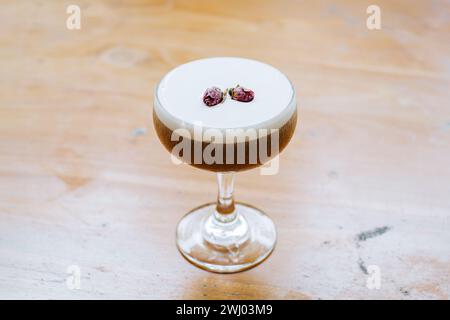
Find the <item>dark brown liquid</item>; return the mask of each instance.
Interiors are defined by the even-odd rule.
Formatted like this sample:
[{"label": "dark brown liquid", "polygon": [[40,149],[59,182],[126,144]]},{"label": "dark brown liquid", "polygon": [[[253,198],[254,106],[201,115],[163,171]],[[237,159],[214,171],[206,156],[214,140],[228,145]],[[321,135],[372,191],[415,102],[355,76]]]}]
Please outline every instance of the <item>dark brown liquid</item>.
[{"label": "dark brown liquid", "polygon": [[[203,154],[204,149],[211,143],[207,142],[199,142],[192,139],[182,138],[187,140],[187,144],[191,147],[190,157],[185,155],[181,151],[179,158],[183,161],[195,167],[216,172],[239,171],[248,170],[260,166],[275,156],[284,149],[292,137],[295,130],[297,119],[297,112],[295,111],[290,119],[279,129],[278,134],[269,134],[267,137],[257,138],[256,153],[256,158],[250,155],[250,142],[248,141],[225,145],[225,143],[217,144],[212,143],[216,148],[221,148],[223,153],[223,159],[227,159],[227,151],[232,161],[223,160],[224,163],[217,163],[207,164],[202,156],[201,159],[194,159],[195,148],[197,143],[197,149],[201,148]],[[176,141],[172,141],[173,130],[170,129],[162,123],[153,110],[153,120],[155,129],[159,138],[168,151],[172,152],[173,148],[182,140],[178,140],[179,135],[174,132],[174,137]],[[239,150],[245,150],[245,158],[238,159]],[[272,148],[272,139],[278,139],[278,148]],[[260,155],[260,149],[265,143],[265,147],[262,158]],[[229,151],[231,147],[235,150],[233,152]],[[231,158],[233,154],[234,160]],[[252,150],[255,151],[254,147]]]}]

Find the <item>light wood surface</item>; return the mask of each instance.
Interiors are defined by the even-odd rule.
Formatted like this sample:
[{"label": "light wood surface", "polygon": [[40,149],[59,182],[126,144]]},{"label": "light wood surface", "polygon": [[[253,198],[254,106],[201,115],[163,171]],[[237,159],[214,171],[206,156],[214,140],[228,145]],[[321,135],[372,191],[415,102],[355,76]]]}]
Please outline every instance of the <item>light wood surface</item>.
[{"label": "light wood surface", "polygon": [[[382,11],[382,30],[366,29],[367,1],[141,1],[7,1],[0,3],[0,298],[129,299],[294,299],[449,298],[450,250],[450,6],[448,1],[376,1]],[[191,208],[216,199],[214,175],[185,165],[175,167],[154,133],[151,120],[154,85],[170,68],[193,59],[214,56],[241,56],[265,61],[285,72],[297,87],[299,106],[299,125],[293,140],[282,155],[279,175],[262,177],[257,170],[237,175],[236,199],[256,205],[273,217],[280,236],[273,256],[256,268],[239,274],[222,275],[205,272],[187,263],[176,250],[174,235],[176,223]],[[82,13],[82,30],[66,30],[66,6],[78,3]],[[68,266],[79,266],[81,273],[81,289],[67,289]],[[371,264],[380,267],[381,288],[370,290],[365,286]]]}]

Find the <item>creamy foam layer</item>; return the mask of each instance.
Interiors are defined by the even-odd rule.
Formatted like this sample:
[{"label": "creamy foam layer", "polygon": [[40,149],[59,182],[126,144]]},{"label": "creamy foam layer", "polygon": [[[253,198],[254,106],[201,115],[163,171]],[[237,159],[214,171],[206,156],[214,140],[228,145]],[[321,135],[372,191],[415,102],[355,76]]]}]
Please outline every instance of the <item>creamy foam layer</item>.
[{"label": "creamy foam layer", "polygon": [[[284,125],[292,116],[296,109],[296,102],[294,89],[286,76],[274,67],[254,60],[228,57],[221,57],[197,60],[178,66],[165,75],[156,88],[154,109],[159,119],[171,130],[183,128],[193,132],[194,125],[201,125],[203,129],[215,128],[225,132],[226,129],[246,129],[250,128],[259,129],[277,129]],[[211,107],[204,105],[202,98],[204,91],[209,87],[216,86],[222,89],[233,87],[239,84],[256,92],[254,100],[248,103],[238,102],[228,97],[224,103]]]}]

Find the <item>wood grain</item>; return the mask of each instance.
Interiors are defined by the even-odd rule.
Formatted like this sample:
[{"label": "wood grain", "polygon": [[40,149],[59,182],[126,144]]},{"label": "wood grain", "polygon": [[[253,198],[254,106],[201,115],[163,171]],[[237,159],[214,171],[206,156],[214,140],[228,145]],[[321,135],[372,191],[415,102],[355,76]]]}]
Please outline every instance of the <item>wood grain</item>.
[{"label": "wood grain", "polygon": [[[382,30],[370,31],[366,27],[368,1],[198,1],[95,1],[76,0],[82,11],[82,30],[67,30],[65,25],[67,1],[1,1],[0,23],[0,298],[129,299],[133,298],[156,299],[382,299],[448,299],[450,294],[450,41],[450,7],[448,1],[376,1],[382,11]],[[282,156],[279,175],[262,177],[257,170],[237,175],[236,198],[264,209],[275,220],[280,236],[273,256],[255,269],[232,275],[210,274],[189,264],[178,254],[174,240],[175,224],[189,209],[216,198],[213,174],[182,165],[175,167],[154,133],[151,120],[154,85],[170,68],[193,59],[214,56],[241,56],[265,61],[284,71],[294,83],[299,97],[299,128]],[[81,290],[68,290],[66,283],[68,266],[75,265],[81,269]],[[381,268],[381,288],[373,291],[366,287],[370,264]]]}]

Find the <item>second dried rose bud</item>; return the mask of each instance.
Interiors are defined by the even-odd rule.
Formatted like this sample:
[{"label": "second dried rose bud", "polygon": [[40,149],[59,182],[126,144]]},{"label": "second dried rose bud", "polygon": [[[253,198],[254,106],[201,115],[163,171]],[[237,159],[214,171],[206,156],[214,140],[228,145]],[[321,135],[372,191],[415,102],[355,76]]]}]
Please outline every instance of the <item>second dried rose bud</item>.
[{"label": "second dried rose bud", "polygon": [[223,102],[226,97],[226,92],[224,95],[224,93],[220,88],[216,87],[209,87],[205,92],[203,96],[203,101],[208,107],[214,106],[222,102]]},{"label": "second dried rose bud", "polygon": [[235,100],[242,102],[249,102],[253,100],[255,95],[253,91],[249,89],[237,85],[235,88],[232,88],[228,90],[228,92],[232,99]]}]

